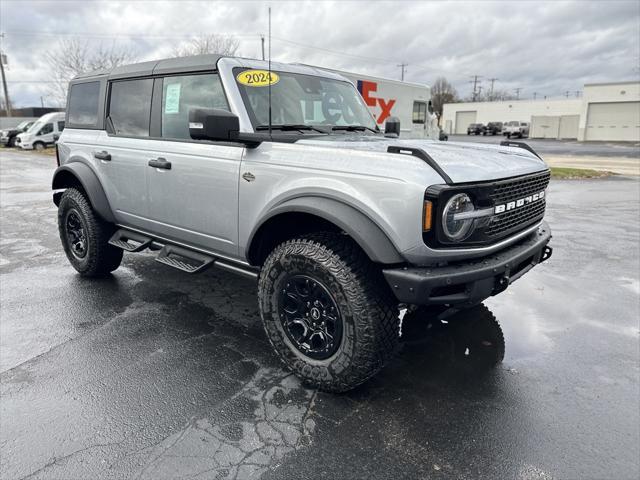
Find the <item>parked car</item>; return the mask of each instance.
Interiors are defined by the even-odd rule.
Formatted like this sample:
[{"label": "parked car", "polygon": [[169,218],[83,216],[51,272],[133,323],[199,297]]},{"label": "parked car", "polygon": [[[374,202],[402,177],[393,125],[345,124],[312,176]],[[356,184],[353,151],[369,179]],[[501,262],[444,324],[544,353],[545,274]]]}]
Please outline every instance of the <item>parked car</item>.
[{"label": "parked car", "polygon": [[467,130],[467,135],[469,135],[473,134],[478,135],[483,134],[486,127],[483,124],[479,123],[473,123],[471,124],[470,124]]},{"label": "parked car", "polygon": [[482,301],[505,290],[508,285],[551,256],[550,229],[543,220],[550,173],[543,160],[524,144],[478,146],[421,139],[399,139],[400,121],[390,118],[383,133],[353,85],[344,76],[310,67],[214,55],[201,55],[125,66],[82,75],[70,82],[66,127],[57,143],[57,167],[52,182],[61,242],[70,264],[84,277],[104,276],[117,269],[125,252],[156,251],[156,262],[193,274],[214,266],[256,280],[260,313],[265,332],[280,359],[307,384],[326,391],[348,391],[376,374],[397,350],[402,323],[410,318],[461,331],[452,350],[460,362],[496,366],[505,354],[501,328]]},{"label": "parked car", "polygon": [[508,121],[504,127],[503,134],[508,138],[514,137],[521,138],[528,137],[529,133],[529,122],[512,121]]},{"label": "parked car", "polygon": [[55,112],[46,114],[41,117],[23,133],[17,134],[16,145],[24,149],[32,149],[41,150],[54,144],[64,129],[65,123],[65,112]]},{"label": "parked car", "polygon": [[16,127],[0,130],[0,144],[5,147],[13,147],[16,145],[17,135],[26,131],[35,122],[31,120],[20,122]]},{"label": "parked car", "polygon": [[485,128],[484,132],[483,130],[483,135],[494,135],[502,133],[503,126],[503,122],[489,122]]},{"label": "parked car", "polygon": [[448,141],[448,135],[440,126],[439,131],[439,138],[437,138],[441,141]]}]

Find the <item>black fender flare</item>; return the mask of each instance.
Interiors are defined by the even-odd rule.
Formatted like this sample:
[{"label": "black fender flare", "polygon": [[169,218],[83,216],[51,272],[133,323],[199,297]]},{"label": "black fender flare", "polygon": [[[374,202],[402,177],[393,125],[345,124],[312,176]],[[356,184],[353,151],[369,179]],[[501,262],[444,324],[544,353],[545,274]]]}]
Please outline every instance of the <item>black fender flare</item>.
[{"label": "black fender flare", "polygon": [[[115,223],[116,221],[104,190],[100,181],[95,173],[89,166],[82,162],[76,161],[72,161],[57,168],[53,176],[52,185],[52,190],[60,190],[75,186],[74,180],[80,183],[87,195],[90,203],[96,213],[104,220],[111,223]],[[54,193],[54,203],[58,206],[60,196],[59,194]]]},{"label": "black fender flare", "polygon": [[351,206],[337,200],[315,196],[305,196],[288,200],[278,205],[269,211],[254,228],[249,237],[246,248],[247,259],[256,234],[270,219],[278,215],[289,212],[296,212],[312,214],[330,222],[346,233],[362,248],[372,261],[385,264],[395,264],[406,262],[388,237],[379,226],[363,213]]}]

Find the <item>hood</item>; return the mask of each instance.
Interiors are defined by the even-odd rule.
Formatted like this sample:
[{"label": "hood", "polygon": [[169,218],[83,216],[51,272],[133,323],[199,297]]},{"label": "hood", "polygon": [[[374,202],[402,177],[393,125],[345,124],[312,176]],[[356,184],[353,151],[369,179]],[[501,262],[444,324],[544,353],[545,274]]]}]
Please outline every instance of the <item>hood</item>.
[{"label": "hood", "polygon": [[[295,143],[366,151],[386,152],[389,146],[396,146],[421,149],[429,155],[434,161],[451,179],[455,183],[480,182],[512,177],[546,170],[547,166],[540,158],[525,149],[516,147],[505,147],[497,145],[456,142],[445,142],[422,139],[394,139],[376,136],[342,136],[333,135],[325,137],[317,137],[299,140]],[[425,168],[431,168],[425,161]]]}]

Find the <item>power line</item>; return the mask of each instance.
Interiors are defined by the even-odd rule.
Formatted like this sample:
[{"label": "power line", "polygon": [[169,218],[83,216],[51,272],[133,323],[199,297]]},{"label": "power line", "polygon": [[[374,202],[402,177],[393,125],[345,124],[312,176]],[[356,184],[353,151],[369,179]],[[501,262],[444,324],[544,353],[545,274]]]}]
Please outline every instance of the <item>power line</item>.
[{"label": "power line", "polygon": [[499,79],[497,78],[490,78],[489,80],[491,84],[489,96],[490,101],[491,100],[493,96],[494,86],[494,82]]},{"label": "power line", "polygon": [[519,88],[515,88],[514,90],[516,93],[516,100],[519,100],[520,91],[524,89],[521,87],[517,87]]}]

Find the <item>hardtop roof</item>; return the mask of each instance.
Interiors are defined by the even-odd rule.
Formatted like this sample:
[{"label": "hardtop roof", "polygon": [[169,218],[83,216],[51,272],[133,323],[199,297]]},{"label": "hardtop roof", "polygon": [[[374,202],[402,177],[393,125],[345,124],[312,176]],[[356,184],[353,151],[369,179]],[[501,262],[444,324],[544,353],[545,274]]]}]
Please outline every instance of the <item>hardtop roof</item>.
[{"label": "hardtop roof", "polygon": [[218,61],[224,55],[212,54],[202,54],[193,56],[172,58],[143,62],[119,66],[112,69],[97,70],[78,75],[72,81],[95,79],[106,77],[110,79],[127,78],[164,74],[178,73],[185,71],[193,72],[197,71],[210,70],[215,67]]},{"label": "hardtop roof", "polygon": [[[119,66],[112,69],[98,70],[78,75],[70,81],[73,83],[106,79],[117,79],[141,77],[156,75],[164,75],[176,73],[204,71],[209,71],[216,68],[218,61],[222,58],[228,59],[232,64],[250,68],[267,68],[268,62],[256,59],[215,54],[198,55],[157,60],[137,63]],[[349,81],[338,73],[310,65],[292,64],[277,62],[271,62],[272,70],[287,71],[294,73],[303,73]]]}]

